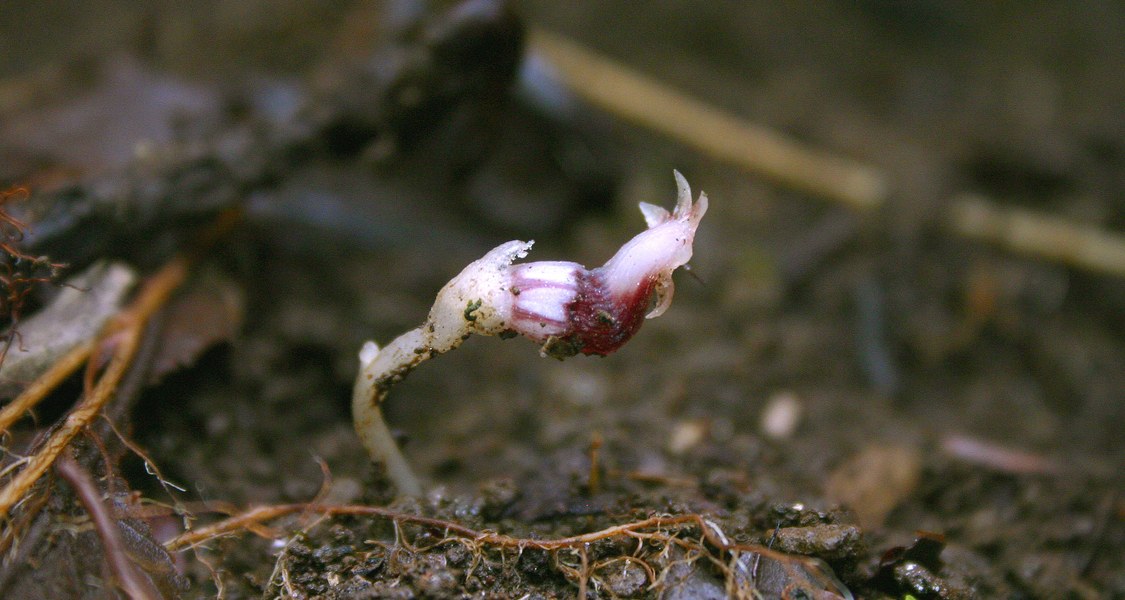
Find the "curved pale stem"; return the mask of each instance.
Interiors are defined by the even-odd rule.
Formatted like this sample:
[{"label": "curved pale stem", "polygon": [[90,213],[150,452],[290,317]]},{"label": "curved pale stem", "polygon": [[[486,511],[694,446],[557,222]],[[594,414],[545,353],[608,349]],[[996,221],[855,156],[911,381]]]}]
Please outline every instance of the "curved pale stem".
[{"label": "curved pale stem", "polygon": [[372,341],[365,344],[360,354],[361,364],[353,390],[352,408],[355,429],[363,445],[367,450],[372,461],[384,464],[388,476],[402,495],[417,496],[422,495],[422,486],[397,445],[386,423],[381,410],[381,404],[387,395],[391,386],[419,364],[432,356],[429,351],[415,353],[415,349],[424,348],[424,333],[422,328],[417,328],[398,337],[385,348],[379,349]]}]

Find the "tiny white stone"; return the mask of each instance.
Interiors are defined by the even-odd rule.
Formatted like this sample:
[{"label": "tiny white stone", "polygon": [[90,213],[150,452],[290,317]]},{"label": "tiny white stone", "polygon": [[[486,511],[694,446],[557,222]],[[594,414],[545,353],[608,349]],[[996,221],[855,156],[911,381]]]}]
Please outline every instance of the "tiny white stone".
[{"label": "tiny white stone", "polygon": [[668,449],[672,454],[680,455],[700,444],[707,436],[709,428],[709,424],[703,420],[696,419],[694,420],[687,420],[676,423],[671,432],[668,442]]},{"label": "tiny white stone", "polygon": [[761,414],[760,425],[762,431],[767,437],[778,440],[790,438],[795,432],[800,423],[803,411],[802,403],[793,392],[783,391],[772,396]]}]

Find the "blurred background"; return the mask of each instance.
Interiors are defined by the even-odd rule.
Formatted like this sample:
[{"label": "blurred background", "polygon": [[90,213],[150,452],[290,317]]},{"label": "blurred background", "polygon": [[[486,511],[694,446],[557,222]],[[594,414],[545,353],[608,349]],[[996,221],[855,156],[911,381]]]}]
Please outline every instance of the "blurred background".
[{"label": "blurred background", "polygon": [[[192,1],[0,3],[0,188],[28,189],[29,247],[79,271],[103,259],[120,260],[143,278],[189,244],[191,230],[227,208],[243,209],[243,221],[201,263],[184,322],[165,329],[186,336],[206,313],[227,315],[130,402],[131,436],[188,498],[243,503],[308,501],[322,484],[318,456],[330,466],[341,502],[385,503],[392,497],[353,438],[347,405],[356,352],[365,338],[385,342],[422,321],[435,291],[465,264],[506,239],[537,239],[531,258],[599,264],[644,226],[636,202],[673,203],[673,167],[711,198],[689,273],[677,273],[676,302],[617,355],[602,359],[540,360],[528,342],[480,339],[422,369],[391,394],[387,410],[419,472],[449,498],[489,499],[498,487],[518,490],[481,526],[547,524],[542,535],[567,535],[554,518],[644,511],[713,511],[739,516],[751,539],[765,542],[774,527],[856,526],[862,542],[785,549],[826,559],[844,584],[867,597],[1125,597],[1121,438],[1125,391],[1125,7],[1115,2],[623,2]],[[944,534],[944,562],[923,585],[894,570],[886,551],[910,546],[917,529]],[[267,593],[275,558],[252,548],[216,550],[218,563],[260,579],[228,583],[239,594]],[[120,470],[133,489],[164,495],[135,456],[126,456]],[[30,435],[66,410],[58,397],[24,427]],[[498,583],[513,594],[558,591],[547,583]],[[198,565],[183,570],[195,590],[211,584]],[[29,298],[28,313],[51,302],[50,286]],[[606,488],[590,491],[588,476],[596,459]],[[445,594],[479,592],[456,577]]]}]

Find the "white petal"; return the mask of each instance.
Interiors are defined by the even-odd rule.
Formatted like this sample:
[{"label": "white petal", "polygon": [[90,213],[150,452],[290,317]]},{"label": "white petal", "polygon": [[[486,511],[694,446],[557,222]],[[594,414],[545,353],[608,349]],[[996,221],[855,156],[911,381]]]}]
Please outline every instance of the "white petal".
[{"label": "white petal", "polygon": [[677,186],[677,201],[674,213],[677,218],[682,218],[690,211],[692,204],[692,198],[690,186],[685,178],[677,169],[673,171]]},{"label": "white petal", "polygon": [[574,301],[576,293],[573,289],[567,289],[541,287],[522,290],[516,301],[516,307],[520,310],[529,314],[534,318],[561,323],[565,323],[567,318],[567,305]]},{"label": "white petal", "polygon": [[572,262],[556,261],[540,261],[516,265],[512,268],[513,278],[513,284],[521,289],[525,287],[533,287],[537,285],[550,284],[572,287],[577,284],[577,273],[585,269],[582,266]]},{"label": "white petal", "polygon": [[647,202],[640,202],[639,206],[648,227],[652,228],[661,224],[667,221],[671,218],[671,214],[664,208]]}]

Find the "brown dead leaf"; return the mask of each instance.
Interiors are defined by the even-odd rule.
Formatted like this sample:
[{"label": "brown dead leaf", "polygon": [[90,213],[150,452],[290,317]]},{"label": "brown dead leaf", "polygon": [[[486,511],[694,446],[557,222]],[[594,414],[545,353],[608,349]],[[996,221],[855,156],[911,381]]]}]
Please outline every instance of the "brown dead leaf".
[{"label": "brown dead leaf", "polygon": [[854,511],[861,526],[865,528],[878,527],[882,525],[886,517],[901,501],[912,493],[920,479],[921,461],[918,451],[911,447],[871,445],[851,457],[835,469],[829,477],[825,487],[825,493],[829,498],[846,506]]},{"label": "brown dead leaf", "polygon": [[165,375],[190,365],[207,349],[217,344],[233,339],[240,328],[244,317],[244,300],[241,288],[234,282],[214,272],[204,272],[197,278],[191,288],[170,304],[164,326],[161,332],[158,353],[155,358],[149,377],[150,385],[159,382]]}]

